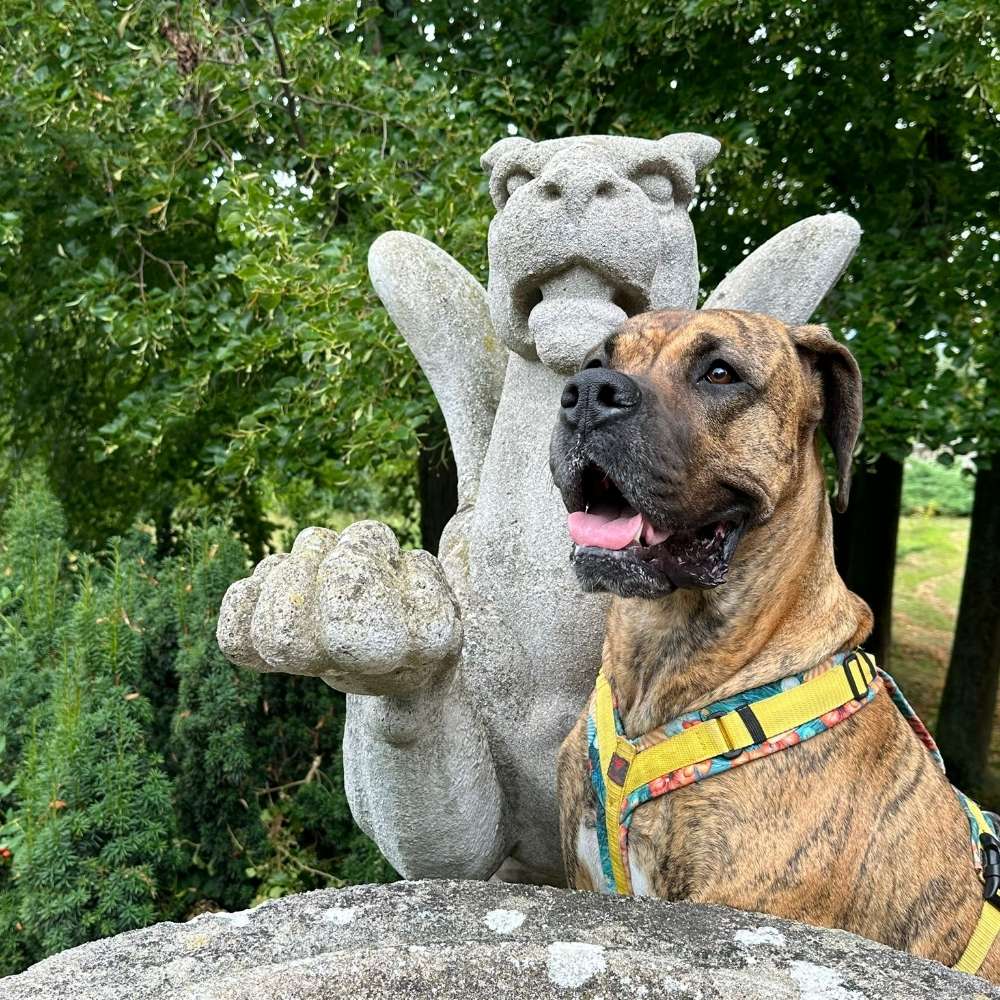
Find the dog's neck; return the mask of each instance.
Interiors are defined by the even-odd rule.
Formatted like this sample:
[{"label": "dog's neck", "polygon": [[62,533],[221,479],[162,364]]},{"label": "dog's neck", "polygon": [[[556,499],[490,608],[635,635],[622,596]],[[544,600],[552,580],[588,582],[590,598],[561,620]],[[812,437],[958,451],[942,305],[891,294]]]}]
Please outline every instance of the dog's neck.
[{"label": "dog's neck", "polygon": [[818,449],[809,449],[794,487],[778,505],[768,522],[747,532],[739,546],[726,584],[712,590],[682,590],[657,601],[618,599],[612,604],[602,666],[615,688],[626,732],[634,738],[684,712],[815,666],[863,641],[871,630],[872,615],[862,600],[849,591],[834,567],[832,521]]}]

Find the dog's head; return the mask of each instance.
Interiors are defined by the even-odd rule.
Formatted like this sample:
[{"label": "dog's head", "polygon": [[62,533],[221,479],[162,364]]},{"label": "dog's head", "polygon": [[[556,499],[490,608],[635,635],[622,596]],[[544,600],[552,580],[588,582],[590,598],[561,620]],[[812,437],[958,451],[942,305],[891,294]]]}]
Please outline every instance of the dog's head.
[{"label": "dog's head", "polygon": [[607,590],[628,597],[656,598],[681,587],[714,587],[724,582],[741,537],[769,521],[778,505],[796,491],[807,462],[817,462],[813,439],[821,423],[835,455],[838,473],[837,507],[842,510],[847,502],[852,454],[861,422],[861,377],[854,357],[821,326],[790,327],[769,316],[725,310],[654,312],[632,318],[585,362],[583,369],[566,383],[551,447],[551,470],[568,511],[576,571],[585,590]]}]

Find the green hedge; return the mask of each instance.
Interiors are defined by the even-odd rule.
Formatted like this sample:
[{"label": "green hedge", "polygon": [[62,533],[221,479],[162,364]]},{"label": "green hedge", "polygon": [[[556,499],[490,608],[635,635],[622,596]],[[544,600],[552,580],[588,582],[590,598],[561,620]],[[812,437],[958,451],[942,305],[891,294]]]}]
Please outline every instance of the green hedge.
[{"label": "green hedge", "polygon": [[224,526],[193,529],[180,547],[184,554],[159,561],[146,533],[115,541],[97,558],[68,551],[62,512],[44,482],[29,475],[16,486],[4,516],[0,557],[0,975],[12,973],[57,950],[164,919],[182,919],[204,909],[245,907],[261,899],[345,882],[390,880],[394,874],[371,843],[353,826],[343,791],[340,752],[344,699],[315,679],[257,675],[231,666],[218,652],[214,636],[218,605],[228,584],[248,570],[244,550]]},{"label": "green hedge", "polygon": [[911,457],[905,463],[902,497],[902,514],[967,516],[971,514],[974,485],[974,477],[953,465]]}]

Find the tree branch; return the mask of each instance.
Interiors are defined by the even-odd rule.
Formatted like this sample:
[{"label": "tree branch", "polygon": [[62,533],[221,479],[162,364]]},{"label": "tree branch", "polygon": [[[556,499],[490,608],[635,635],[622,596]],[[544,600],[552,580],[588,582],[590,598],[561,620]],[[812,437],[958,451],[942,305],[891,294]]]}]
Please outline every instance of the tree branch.
[{"label": "tree branch", "polygon": [[281,82],[288,112],[299,145],[304,151],[306,148],[306,142],[299,118],[296,98],[290,84],[290,76],[284,53],[277,34],[272,17],[269,11],[263,11],[263,18],[268,29],[278,62],[281,76]]}]

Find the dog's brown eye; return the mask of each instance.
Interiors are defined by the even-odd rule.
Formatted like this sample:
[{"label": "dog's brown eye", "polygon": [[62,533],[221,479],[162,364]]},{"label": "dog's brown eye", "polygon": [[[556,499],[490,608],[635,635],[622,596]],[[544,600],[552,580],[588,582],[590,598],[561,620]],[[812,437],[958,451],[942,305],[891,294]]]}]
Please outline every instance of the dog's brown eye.
[{"label": "dog's brown eye", "polygon": [[704,379],[710,383],[722,385],[736,383],[740,381],[739,377],[731,367],[723,362],[717,361],[712,363],[705,375]]}]

